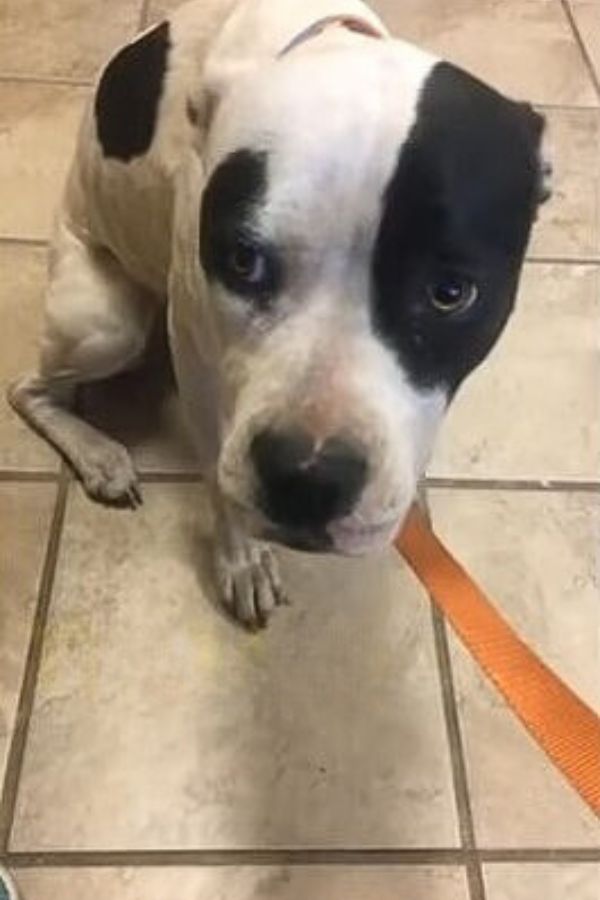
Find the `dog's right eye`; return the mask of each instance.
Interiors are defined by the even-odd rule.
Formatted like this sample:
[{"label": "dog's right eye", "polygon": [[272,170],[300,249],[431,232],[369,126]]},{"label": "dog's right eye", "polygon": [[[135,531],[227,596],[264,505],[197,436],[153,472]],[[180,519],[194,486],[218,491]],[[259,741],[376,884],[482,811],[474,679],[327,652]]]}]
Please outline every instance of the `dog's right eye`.
[{"label": "dog's right eye", "polygon": [[477,284],[470,279],[454,275],[449,275],[428,286],[428,294],[431,305],[439,312],[447,314],[465,311],[476,301],[479,293]]},{"label": "dog's right eye", "polygon": [[229,253],[227,259],[228,269],[235,278],[239,279],[252,286],[260,286],[265,279],[267,264],[266,256],[258,246],[245,239],[238,239]]},{"label": "dog's right eye", "polygon": [[277,291],[280,280],[280,267],[274,251],[270,248],[246,236],[238,236],[225,250],[222,257],[220,276],[227,288],[238,295],[256,300],[263,304],[269,301]]}]

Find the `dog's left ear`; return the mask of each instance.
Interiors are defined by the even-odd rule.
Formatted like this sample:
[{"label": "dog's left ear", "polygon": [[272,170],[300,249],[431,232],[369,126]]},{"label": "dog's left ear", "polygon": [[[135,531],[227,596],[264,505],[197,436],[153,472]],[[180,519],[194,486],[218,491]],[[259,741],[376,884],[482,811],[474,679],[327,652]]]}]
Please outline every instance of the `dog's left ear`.
[{"label": "dog's left ear", "polygon": [[538,205],[545,203],[552,195],[552,165],[549,158],[546,137],[546,119],[528,103],[520,103],[519,106],[523,114],[523,121],[534,147],[538,163],[538,176],[536,197]]}]

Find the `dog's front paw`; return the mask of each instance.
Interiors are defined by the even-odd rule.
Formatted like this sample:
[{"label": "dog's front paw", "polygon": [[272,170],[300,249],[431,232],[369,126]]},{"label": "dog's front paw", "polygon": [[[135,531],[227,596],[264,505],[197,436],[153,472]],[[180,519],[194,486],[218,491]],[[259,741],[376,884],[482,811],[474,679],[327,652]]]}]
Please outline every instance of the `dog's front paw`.
[{"label": "dog's front paw", "polygon": [[227,552],[218,547],[216,554],[216,573],[218,589],[223,603],[228,612],[252,631],[266,626],[269,616],[277,606],[288,603],[282,588],[276,559],[271,549],[266,545],[256,541],[244,540],[237,547],[235,553]]},{"label": "dog's front paw", "polygon": [[73,461],[86,492],[90,498],[105,503],[135,508],[141,504],[141,495],[136,473],[130,456],[125,447],[111,440],[103,439],[95,444],[91,444]]}]

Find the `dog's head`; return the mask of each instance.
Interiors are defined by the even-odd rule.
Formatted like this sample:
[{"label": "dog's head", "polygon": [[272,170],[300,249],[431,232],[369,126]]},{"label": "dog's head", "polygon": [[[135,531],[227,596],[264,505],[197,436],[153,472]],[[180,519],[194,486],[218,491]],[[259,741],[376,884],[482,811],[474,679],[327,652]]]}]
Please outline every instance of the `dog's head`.
[{"label": "dog's head", "polygon": [[347,47],[342,40],[294,53],[235,85],[219,103],[208,136],[205,162],[207,179],[200,212],[200,259],[224,340],[223,372],[230,403],[219,466],[220,487],[264,536],[301,548],[357,554],[389,541],[405,514],[430,455],[436,430],[457,387],[491,350],[511,312],[524,253],[542,191],[543,169],[539,151],[544,122],[530,107],[510,101],[452,65],[438,61],[400,41],[363,41]]}]

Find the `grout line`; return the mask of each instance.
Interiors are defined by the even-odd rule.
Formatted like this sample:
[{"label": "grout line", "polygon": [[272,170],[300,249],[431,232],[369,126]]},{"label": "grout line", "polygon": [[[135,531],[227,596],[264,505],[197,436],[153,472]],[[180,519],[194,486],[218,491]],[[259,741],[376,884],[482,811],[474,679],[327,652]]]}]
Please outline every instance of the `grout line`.
[{"label": "grout line", "polygon": [[39,585],[37,606],[34,615],[29,645],[17,708],[14,730],[8,754],[3,788],[0,800],[0,852],[7,852],[16,804],[18,790],[42,652],[43,639],[48,615],[67,500],[68,474],[63,466],[57,488],[53,516],[49,530],[46,552]]},{"label": "grout line", "polygon": [[593,102],[587,103],[549,103],[545,101],[539,104],[537,100],[532,100],[531,103],[534,109],[564,110],[566,112],[598,112],[598,104]]},{"label": "grout line", "polygon": [[542,492],[595,493],[600,492],[600,481],[555,480],[517,479],[505,479],[429,476],[424,480],[428,489],[476,490],[487,491],[492,490],[526,492]]},{"label": "grout line", "polygon": [[476,852],[475,832],[469,790],[467,771],[454,685],[447,633],[444,617],[432,601],[431,612],[435,650],[442,697],[443,709],[450,755],[454,793],[462,848],[472,853],[467,861],[467,876],[470,900],[485,900],[485,889],[481,864]]},{"label": "grout line", "polygon": [[486,889],[482,865],[480,859],[477,857],[467,863],[466,868],[467,884],[469,896],[469,900],[486,900]]},{"label": "grout line", "polygon": [[[195,483],[203,480],[201,474],[192,470],[186,471],[176,470],[154,471],[138,471],[138,479],[144,483]],[[59,471],[10,468],[0,468],[0,482],[54,482],[61,476]]]},{"label": "grout line", "polygon": [[476,857],[487,863],[595,863],[600,860],[600,848],[493,848],[479,851],[456,848],[377,848],[365,849],[355,848],[339,849],[329,848],[315,849],[287,848],[265,849],[215,849],[140,850],[10,851],[0,854],[0,858],[6,864],[16,869],[42,868],[125,867],[244,866],[272,866],[277,865],[298,866],[343,865],[373,866],[378,865],[403,866],[423,865],[456,866],[467,864]]},{"label": "grout line", "polygon": [[531,105],[537,110],[576,112],[598,112],[599,110],[598,104],[594,103],[582,104],[574,104],[542,102],[531,101]]},{"label": "grout line", "polygon": [[[468,779],[459,720],[445,620],[435,603],[431,599],[431,621],[436,661],[451,768],[454,798],[459,828],[461,849],[469,855],[466,861],[466,875],[470,900],[486,900],[485,887],[481,863],[476,853],[475,831],[469,793]],[[430,518],[427,484],[421,484],[418,491],[418,500],[428,519]]]},{"label": "grout line", "polygon": [[[496,490],[505,491],[530,492],[600,493],[600,481],[513,479],[504,479],[433,476],[428,476],[424,482],[427,488],[434,490],[442,489],[484,491]],[[202,474],[193,470],[143,470],[137,472],[141,483],[197,483],[203,480]],[[59,471],[12,468],[0,468],[0,482],[41,482],[48,483],[56,481],[60,475]]]},{"label": "grout line", "polygon": [[596,71],[592,60],[578,26],[568,0],[560,0],[565,15],[570,26],[588,72],[590,78],[598,99],[600,99],[600,79]]},{"label": "grout line", "polygon": [[525,264],[542,265],[558,265],[581,266],[600,266],[600,256],[585,256],[577,257],[555,256],[534,255],[525,257]]},{"label": "grout line", "polygon": [[257,849],[216,849],[198,850],[83,851],[19,852],[7,854],[9,865],[15,868],[49,867],[122,866],[154,867],[161,866],[247,866],[280,865],[292,866],[309,865],[390,865],[402,866],[423,865],[464,865],[464,855],[459,848],[371,849],[301,849],[297,848]]},{"label": "grout line", "polygon": [[191,470],[189,471],[179,471],[175,470],[170,472],[154,471],[138,471],[138,477],[141,483],[149,483],[147,484],[168,482],[179,483],[197,483],[203,481],[203,477],[199,472]]},{"label": "grout line", "polygon": [[149,16],[150,0],[142,0],[138,21],[137,31],[139,32],[144,30],[148,26],[149,22]]},{"label": "grout line", "polygon": [[[435,476],[427,476],[424,483],[427,488],[433,490],[513,491],[517,492],[600,493],[600,481],[513,479],[503,479]],[[143,470],[137,472],[140,482],[149,484],[176,483],[194,484],[203,481],[202,473],[192,470]],[[53,483],[60,478],[60,471],[12,468],[0,468],[0,482],[32,482]]]},{"label": "grout line", "polygon": [[7,235],[0,235],[0,245],[17,245],[41,247],[48,247],[48,238],[40,238],[26,237]]},{"label": "grout line", "polygon": [[65,76],[56,76],[46,75],[42,76],[5,73],[0,73],[0,83],[10,83],[39,85],[77,87],[91,87],[94,83],[92,78],[72,78]]},{"label": "grout line", "polygon": [[53,483],[59,479],[60,474],[58,470],[54,472],[47,470],[7,469],[0,469],[0,483],[9,482],[19,482],[17,483],[30,482]]},{"label": "grout line", "polygon": [[575,847],[571,848],[512,848],[502,849],[498,848],[480,849],[478,853],[483,863],[513,863],[517,862],[528,863],[547,863],[551,862],[564,863],[595,863],[600,862],[600,847],[579,848]]}]

